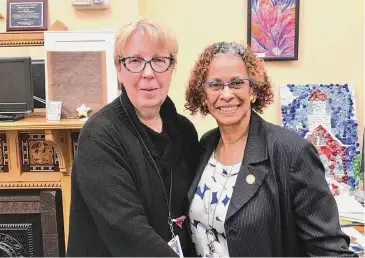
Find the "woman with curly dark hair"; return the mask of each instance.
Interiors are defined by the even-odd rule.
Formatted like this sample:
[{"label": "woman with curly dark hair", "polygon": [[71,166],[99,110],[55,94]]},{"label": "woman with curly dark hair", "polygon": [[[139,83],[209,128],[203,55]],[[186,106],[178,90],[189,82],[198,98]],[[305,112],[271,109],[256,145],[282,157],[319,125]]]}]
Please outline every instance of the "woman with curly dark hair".
[{"label": "woman with curly dark hair", "polygon": [[323,256],[357,256],[348,249],[349,239],[340,229],[337,206],[326,182],[324,168],[313,145],[293,132],[265,121],[259,115],[273,100],[272,86],[262,62],[251,50],[238,43],[219,42],[208,46],[200,56],[193,69],[186,93],[186,107],[193,114],[199,112],[204,115],[211,114],[216,120],[219,127],[204,134],[201,141],[203,152],[196,177],[189,192],[190,207],[189,214],[191,224],[192,238],[198,254],[206,257],[227,256],[306,256],[310,255]]}]

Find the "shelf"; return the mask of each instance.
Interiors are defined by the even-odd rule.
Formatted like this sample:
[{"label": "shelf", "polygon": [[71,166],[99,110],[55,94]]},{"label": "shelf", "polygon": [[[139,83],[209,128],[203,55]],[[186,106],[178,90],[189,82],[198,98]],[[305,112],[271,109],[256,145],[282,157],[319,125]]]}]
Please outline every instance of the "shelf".
[{"label": "shelf", "polygon": [[0,47],[10,47],[29,46],[43,46],[44,44],[44,32],[42,31],[33,31],[29,32],[6,32],[0,33]]}]

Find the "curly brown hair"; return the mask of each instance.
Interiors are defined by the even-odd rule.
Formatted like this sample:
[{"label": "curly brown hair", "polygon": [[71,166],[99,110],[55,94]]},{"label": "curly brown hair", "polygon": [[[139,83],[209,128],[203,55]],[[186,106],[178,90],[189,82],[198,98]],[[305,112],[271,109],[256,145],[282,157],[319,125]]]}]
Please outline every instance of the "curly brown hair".
[{"label": "curly brown hair", "polygon": [[197,60],[191,74],[185,94],[186,102],[184,106],[188,110],[194,115],[198,112],[204,115],[208,114],[209,112],[205,102],[206,97],[202,85],[206,78],[210,63],[215,55],[219,53],[225,53],[230,52],[241,56],[245,64],[250,80],[250,86],[253,90],[253,93],[256,97],[256,101],[251,104],[252,109],[262,114],[264,108],[273,102],[273,91],[271,82],[264,67],[262,60],[255,55],[249,47],[245,48],[243,44],[234,42],[218,42],[206,47]]}]

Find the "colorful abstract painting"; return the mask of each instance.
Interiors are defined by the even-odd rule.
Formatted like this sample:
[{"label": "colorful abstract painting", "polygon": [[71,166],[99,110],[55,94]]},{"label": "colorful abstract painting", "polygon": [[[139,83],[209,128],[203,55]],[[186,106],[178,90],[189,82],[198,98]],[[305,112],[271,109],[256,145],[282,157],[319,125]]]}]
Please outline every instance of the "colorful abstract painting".
[{"label": "colorful abstract painting", "polygon": [[357,130],[358,126],[356,115],[356,107],[353,88],[346,84],[334,84],[324,85],[312,84],[302,85],[288,84],[281,87],[280,91],[282,122],[283,127],[287,128],[294,131],[314,144],[326,170],[326,178],[331,184],[331,188],[334,192],[341,188],[349,190],[363,188],[362,181],[363,174],[360,171],[360,155]]},{"label": "colorful abstract painting", "polygon": [[248,0],[248,43],[256,54],[266,60],[298,60],[299,9],[299,0]]}]

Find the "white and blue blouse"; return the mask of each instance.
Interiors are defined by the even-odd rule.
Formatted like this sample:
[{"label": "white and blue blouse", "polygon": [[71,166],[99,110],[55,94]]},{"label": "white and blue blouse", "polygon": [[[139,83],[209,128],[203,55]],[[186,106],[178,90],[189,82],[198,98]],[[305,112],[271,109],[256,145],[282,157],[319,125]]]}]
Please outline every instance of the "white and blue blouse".
[{"label": "white and blue blouse", "polygon": [[[192,238],[195,245],[198,255],[203,256],[209,253],[209,246],[210,242],[214,248],[214,252],[221,257],[229,257],[226,237],[226,233],[224,229],[224,224],[226,215],[238,174],[240,169],[241,163],[229,166],[226,166],[220,163],[214,158],[214,150],[204,170],[199,183],[196,189],[190,208],[189,215],[191,224]],[[214,236],[207,234],[214,232]]]}]

